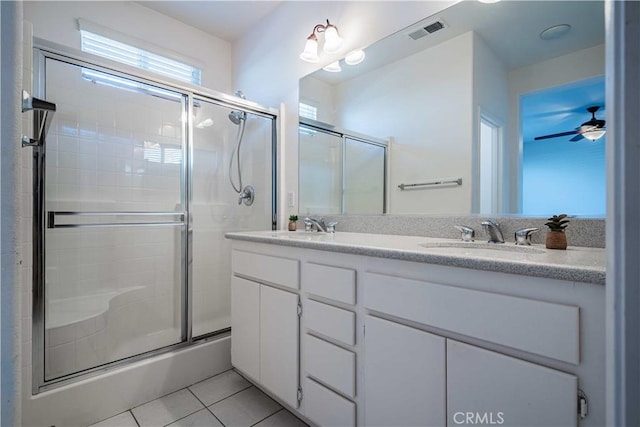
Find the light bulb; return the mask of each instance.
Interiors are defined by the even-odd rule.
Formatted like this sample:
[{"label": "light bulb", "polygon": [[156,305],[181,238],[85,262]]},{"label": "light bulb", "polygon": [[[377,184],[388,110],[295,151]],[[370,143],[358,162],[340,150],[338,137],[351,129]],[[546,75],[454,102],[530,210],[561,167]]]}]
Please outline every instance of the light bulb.
[{"label": "light bulb", "polygon": [[325,42],[323,48],[324,52],[330,54],[337,53],[340,49],[343,43],[343,39],[339,35],[335,26],[328,24],[325,33]]},{"label": "light bulb", "polygon": [[300,58],[305,61],[313,63],[318,62],[319,58],[318,57],[318,44],[316,36],[312,34],[312,35],[308,37],[303,51],[300,55]]},{"label": "light bulb", "polygon": [[364,60],[366,55],[364,51],[360,49],[359,49],[352,51],[347,54],[344,59],[346,64],[351,65],[356,65],[360,63]]},{"label": "light bulb", "polygon": [[338,60],[335,62],[330,64],[324,67],[323,66],[323,70],[330,72],[341,72],[342,70]]}]

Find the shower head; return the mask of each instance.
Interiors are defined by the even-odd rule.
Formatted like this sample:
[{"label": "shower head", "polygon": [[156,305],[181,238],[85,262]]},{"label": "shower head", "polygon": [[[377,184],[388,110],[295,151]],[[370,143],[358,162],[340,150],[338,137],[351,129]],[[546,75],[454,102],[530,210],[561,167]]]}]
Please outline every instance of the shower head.
[{"label": "shower head", "polygon": [[246,112],[234,111],[232,111],[228,116],[231,121],[232,122],[236,125],[240,125],[240,123],[244,120],[246,120]]},{"label": "shower head", "polygon": [[[240,125],[240,123],[244,120],[246,120],[246,112],[234,111],[232,111],[228,116],[231,121],[236,125]],[[234,95],[242,99],[246,99],[246,96],[244,94],[241,90],[237,90]]]}]

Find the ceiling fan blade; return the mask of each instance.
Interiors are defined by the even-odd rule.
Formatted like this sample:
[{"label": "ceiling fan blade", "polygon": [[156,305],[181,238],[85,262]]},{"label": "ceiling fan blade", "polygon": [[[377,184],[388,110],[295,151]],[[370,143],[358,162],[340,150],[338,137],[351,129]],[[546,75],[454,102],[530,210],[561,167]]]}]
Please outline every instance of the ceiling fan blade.
[{"label": "ceiling fan blade", "polygon": [[578,134],[578,130],[573,130],[575,131],[571,131],[559,133],[548,135],[536,137],[534,139],[535,141],[565,136]]},{"label": "ceiling fan blade", "polygon": [[584,137],[582,134],[579,134],[575,136],[568,141],[574,142],[578,141],[585,138]]}]

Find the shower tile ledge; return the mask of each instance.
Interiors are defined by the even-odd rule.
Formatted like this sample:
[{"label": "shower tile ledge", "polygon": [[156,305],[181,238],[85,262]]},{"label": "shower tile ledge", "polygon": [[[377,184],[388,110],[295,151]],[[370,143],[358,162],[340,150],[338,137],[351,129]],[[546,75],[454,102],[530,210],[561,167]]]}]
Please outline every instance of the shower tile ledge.
[{"label": "shower tile ledge", "polygon": [[474,247],[473,249],[444,247],[436,245],[450,245],[458,240],[441,238],[342,232],[332,234],[282,231],[255,231],[251,232],[230,232],[225,235],[228,239],[270,244],[392,259],[513,274],[604,285],[606,276],[606,254],[604,248],[576,247],[569,247],[565,250],[550,250],[541,245],[532,245],[533,252],[518,252],[510,250],[508,246],[514,243],[505,243],[501,250]]}]

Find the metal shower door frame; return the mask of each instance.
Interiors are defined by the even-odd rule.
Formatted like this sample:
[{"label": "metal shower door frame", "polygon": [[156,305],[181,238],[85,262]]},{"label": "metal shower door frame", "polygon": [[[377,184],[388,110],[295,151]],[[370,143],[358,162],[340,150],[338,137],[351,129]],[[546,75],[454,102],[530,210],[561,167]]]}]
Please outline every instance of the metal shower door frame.
[{"label": "metal shower door frame", "polygon": [[[184,210],[173,212],[158,212],[159,216],[179,216],[181,220],[154,223],[172,226],[180,225],[181,229],[181,282],[182,308],[181,342],[46,381],[45,379],[45,233],[49,225],[55,226],[55,215],[87,215],[77,212],[56,212],[49,215],[45,209],[46,167],[45,162],[46,134],[42,138],[41,145],[32,147],[33,165],[33,258],[32,345],[32,395],[93,376],[155,356],[188,347],[198,342],[206,341],[230,334],[230,327],[196,337],[192,335],[193,321],[192,254],[193,231],[190,204],[192,200],[193,124],[190,108],[196,98],[225,107],[240,109],[272,120],[272,223],[275,228],[277,198],[276,191],[277,129],[280,118],[277,110],[264,107],[250,101],[244,101],[223,93],[185,84],[177,84],[146,73],[142,70],[130,67],[41,40],[34,39],[34,96],[45,97],[46,60],[50,59],[111,74],[120,77],[179,93],[182,98],[182,111],[186,119],[182,124],[183,158],[181,174],[181,200]],[[38,129],[42,116],[34,113],[34,129]],[[144,212],[115,212],[108,214],[150,215]],[[145,225],[141,222],[131,225]]]}]

